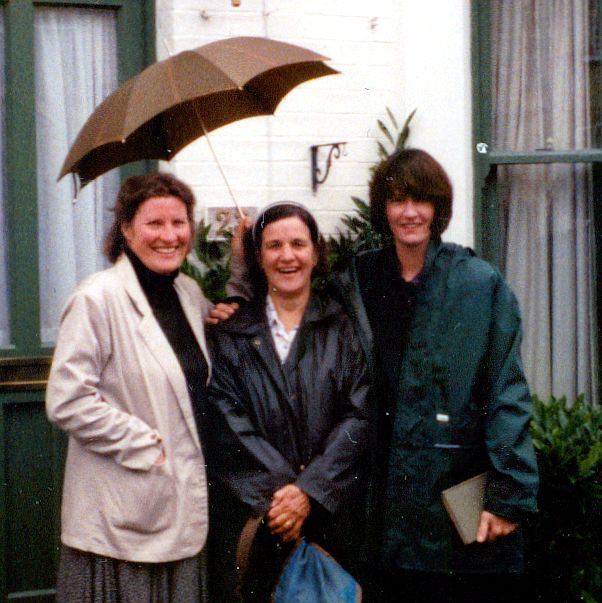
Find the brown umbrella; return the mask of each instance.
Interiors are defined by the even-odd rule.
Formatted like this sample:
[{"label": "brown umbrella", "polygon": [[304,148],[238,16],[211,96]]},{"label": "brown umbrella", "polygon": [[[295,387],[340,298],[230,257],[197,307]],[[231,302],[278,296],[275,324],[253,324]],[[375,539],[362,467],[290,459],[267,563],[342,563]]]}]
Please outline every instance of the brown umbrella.
[{"label": "brown umbrella", "polygon": [[125,83],[97,107],[79,133],[64,162],[58,179],[71,172],[78,174],[83,185],[111,169],[139,159],[157,159],[170,160],[180,150],[195,139],[219,127],[246,117],[272,114],[284,96],[293,88],[304,81],[338,72],[322,62],[327,58],[299,46],[259,37],[238,37],[218,41],[184,52],[152,65]]}]

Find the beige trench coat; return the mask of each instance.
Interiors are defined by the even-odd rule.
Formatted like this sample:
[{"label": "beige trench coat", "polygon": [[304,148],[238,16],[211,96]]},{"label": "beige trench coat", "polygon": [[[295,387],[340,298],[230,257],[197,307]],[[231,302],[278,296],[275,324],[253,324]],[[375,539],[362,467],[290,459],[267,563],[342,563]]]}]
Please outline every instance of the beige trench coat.
[{"label": "beige trench coat", "polygon": [[[64,308],[47,390],[46,405],[49,420],[69,434],[62,507],[62,542],[70,547],[114,558],[142,562],[167,562],[193,556],[204,547],[208,527],[205,465],[185,379],[176,356],[154,316],[129,259],[123,254],[113,267],[93,275],[79,286]],[[208,363],[209,359],[204,334],[203,319],[211,307],[196,283],[187,276],[179,275],[174,284],[184,311]],[[154,464],[164,449],[167,461],[160,465]]]}]

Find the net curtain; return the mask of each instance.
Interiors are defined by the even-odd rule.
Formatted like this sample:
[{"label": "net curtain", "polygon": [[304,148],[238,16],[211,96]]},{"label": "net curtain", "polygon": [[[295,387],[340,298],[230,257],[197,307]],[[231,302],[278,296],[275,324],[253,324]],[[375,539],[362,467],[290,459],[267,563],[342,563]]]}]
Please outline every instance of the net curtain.
[{"label": "net curtain", "polygon": [[[532,391],[542,397],[566,395],[570,402],[581,392],[591,401],[595,399],[596,327],[593,285],[594,280],[591,191],[591,168],[585,164],[506,165],[498,168],[499,219],[502,228],[504,256],[502,260],[505,273],[520,302],[524,329],[523,360]],[[509,2],[497,0],[493,4],[493,35],[494,127],[496,148],[516,151],[581,149],[590,147],[590,125],[588,51],[588,4],[586,0],[525,0]]]},{"label": "net curtain", "polygon": [[67,8],[37,8],[35,15],[36,122],[40,294],[42,343],[51,344],[55,339],[61,309],[78,282],[91,273],[103,268],[106,264],[102,256],[102,242],[111,219],[109,208],[113,205],[119,183],[117,170],[102,177],[79,192],[76,201],[74,180],[68,176],[57,183],[57,177],[65,157],[78,132],[96,106],[117,87],[116,29],[115,14],[110,10]]}]

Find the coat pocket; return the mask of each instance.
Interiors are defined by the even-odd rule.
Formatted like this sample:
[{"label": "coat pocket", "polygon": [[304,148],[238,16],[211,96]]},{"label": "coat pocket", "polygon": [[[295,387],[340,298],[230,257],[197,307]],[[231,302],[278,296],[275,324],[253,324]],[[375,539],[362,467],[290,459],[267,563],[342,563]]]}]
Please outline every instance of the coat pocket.
[{"label": "coat pocket", "polygon": [[120,478],[113,481],[108,485],[111,497],[111,508],[110,519],[114,527],[125,530],[146,534],[159,532],[169,527],[175,521],[176,503],[176,492],[172,476],[167,471],[167,463],[159,466],[154,466],[148,471],[141,471],[125,469]]}]

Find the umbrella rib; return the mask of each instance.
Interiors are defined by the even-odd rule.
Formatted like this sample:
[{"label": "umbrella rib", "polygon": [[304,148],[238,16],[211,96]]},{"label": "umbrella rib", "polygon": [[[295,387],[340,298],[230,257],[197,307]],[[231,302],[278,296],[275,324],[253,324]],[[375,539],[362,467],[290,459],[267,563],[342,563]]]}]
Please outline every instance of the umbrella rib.
[{"label": "umbrella rib", "polygon": [[[225,183],[230,196],[242,219],[244,215],[235,197],[225,173],[220,163],[209,136],[209,133],[201,116],[198,106],[194,103],[194,111],[203,131],[211,152],[220,172]],[[173,97],[177,99],[179,103],[183,102],[174,77],[173,70],[168,70],[169,84],[173,94]],[[208,61],[216,67],[212,61]]]}]

